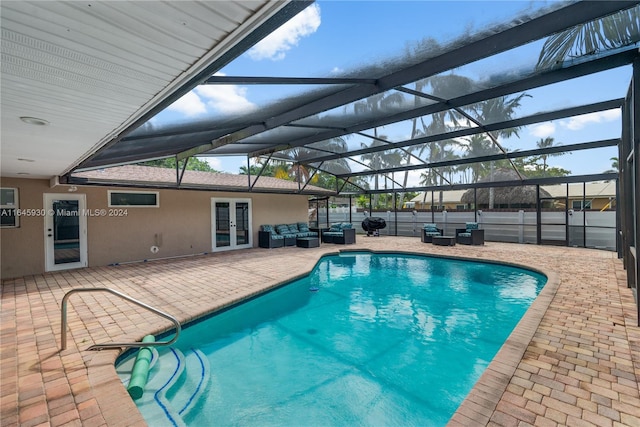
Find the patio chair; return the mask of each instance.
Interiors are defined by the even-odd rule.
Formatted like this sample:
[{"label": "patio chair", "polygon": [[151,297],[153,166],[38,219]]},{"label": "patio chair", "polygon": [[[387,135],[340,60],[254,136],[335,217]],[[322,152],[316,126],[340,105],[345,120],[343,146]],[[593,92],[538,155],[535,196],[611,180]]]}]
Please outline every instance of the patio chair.
[{"label": "patio chair", "polygon": [[354,244],[356,240],[356,231],[353,227],[351,223],[335,223],[337,224],[332,224],[329,230],[322,233],[322,243],[347,244]]},{"label": "patio chair", "polygon": [[285,244],[285,237],[277,234],[273,226],[269,225],[262,225],[259,234],[259,247],[264,248],[274,248],[283,247]]},{"label": "patio chair", "polygon": [[442,236],[444,232],[433,223],[425,223],[422,230],[421,235],[421,241],[424,243],[432,243],[433,237],[436,236]]},{"label": "patio chair", "polygon": [[466,228],[456,229],[456,242],[460,244],[473,245],[484,245],[484,230],[479,229],[479,224],[476,222],[466,222]]}]

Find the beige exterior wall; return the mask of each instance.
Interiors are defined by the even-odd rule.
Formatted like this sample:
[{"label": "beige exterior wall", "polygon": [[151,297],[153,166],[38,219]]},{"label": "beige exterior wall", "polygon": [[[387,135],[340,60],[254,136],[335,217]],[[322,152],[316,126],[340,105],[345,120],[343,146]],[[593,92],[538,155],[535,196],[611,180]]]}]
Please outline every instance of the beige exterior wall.
[{"label": "beige exterior wall", "polygon": [[[19,228],[0,228],[0,265],[2,278],[18,277],[30,274],[36,274],[44,271],[44,218],[35,216],[33,217],[19,217]],[[43,209],[43,195],[49,188],[49,180],[34,180],[1,178],[1,187],[18,188],[19,209],[31,208]]]},{"label": "beige exterior wall", "polygon": [[[308,220],[308,196],[295,195],[241,193],[182,190],[159,190],[160,208],[143,207],[126,209],[126,215],[110,216],[87,216],[88,266],[99,266],[125,262],[204,253],[212,251],[211,232],[211,198],[248,198],[252,200],[253,245],[257,246],[259,225],[264,224],[287,223]],[[0,228],[1,254],[1,273],[3,279],[41,273],[45,271],[44,218],[40,217],[21,217],[19,228]],[[67,185],[50,188],[48,180],[16,179],[2,178],[2,187],[19,188],[19,209],[43,209],[43,198],[45,193],[69,194]],[[86,194],[87,211],[105,209],[109,212],[107,191],[115,188],[87,186],[79,186],[75,194]],[[149,249],[154,245],[159,246],[159,253],[153,254]],[[128,188],[116,188],[119,190],[144,191],[148,190]]]}]

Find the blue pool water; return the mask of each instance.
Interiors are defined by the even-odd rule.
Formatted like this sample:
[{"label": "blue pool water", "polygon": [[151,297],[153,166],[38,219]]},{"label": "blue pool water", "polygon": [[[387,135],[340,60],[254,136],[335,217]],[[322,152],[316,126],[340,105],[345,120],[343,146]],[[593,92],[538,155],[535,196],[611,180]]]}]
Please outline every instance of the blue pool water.
[{"label": "blue pool water", "polygon": [[[149,425],[235,426],[432,426],[445,425],[544,285],[546,278],[536,272],[503,265],[419,256],[392,254],[351,253],[345,256],[324,257],[308,276],[186,328],[172,349],[158,349],[144,396],[136,402]],[[133,358],[129,357],[118,363],[117,369],[126,385]]]}]

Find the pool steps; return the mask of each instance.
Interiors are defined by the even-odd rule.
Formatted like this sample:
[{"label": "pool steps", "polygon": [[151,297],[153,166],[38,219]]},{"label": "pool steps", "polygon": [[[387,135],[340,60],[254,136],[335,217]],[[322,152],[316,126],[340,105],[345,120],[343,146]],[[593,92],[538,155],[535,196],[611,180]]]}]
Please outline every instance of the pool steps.
[{"label": "pool steps", "polygon": [[[149,425],[172,425],[176,427],[186,427],[184,420],[192,409],[204,398],[210,382],[210,370],[208,360],[199,350],[191,349],[185,355],[182,351],[172,348],[153,349],[154,355],[149,373],[149,377],[142,397],[135,401]],[[132,357],[117,366],[117,371],[126,388],[135,357]],[[162,411],[157,410],[158,406],[162,407]]]}]

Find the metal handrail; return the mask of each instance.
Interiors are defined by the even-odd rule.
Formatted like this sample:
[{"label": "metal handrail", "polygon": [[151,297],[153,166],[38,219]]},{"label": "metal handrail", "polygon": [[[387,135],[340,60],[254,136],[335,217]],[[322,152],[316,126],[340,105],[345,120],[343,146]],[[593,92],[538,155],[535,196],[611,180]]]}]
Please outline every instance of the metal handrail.
[{"label": "metal handrail", "polygon": [[136,347],[167,346],[173,344],[178,338],[181,331],[181,325],[174,317],[137,300],[127,295],[109,288],[77,288],[70,291],[65,294],[62,300],[61,315],[61,349],[65,351],[67,342],[67,301],[72,294],[82,292],[95,292],[97,291],[110,293],[131,302],[173,322],[176,330],[175,335],[170,341],[150,342],[111,343],[101,344],[95,344],[86,349],[89,350],[101,350],[107,348]]}]

